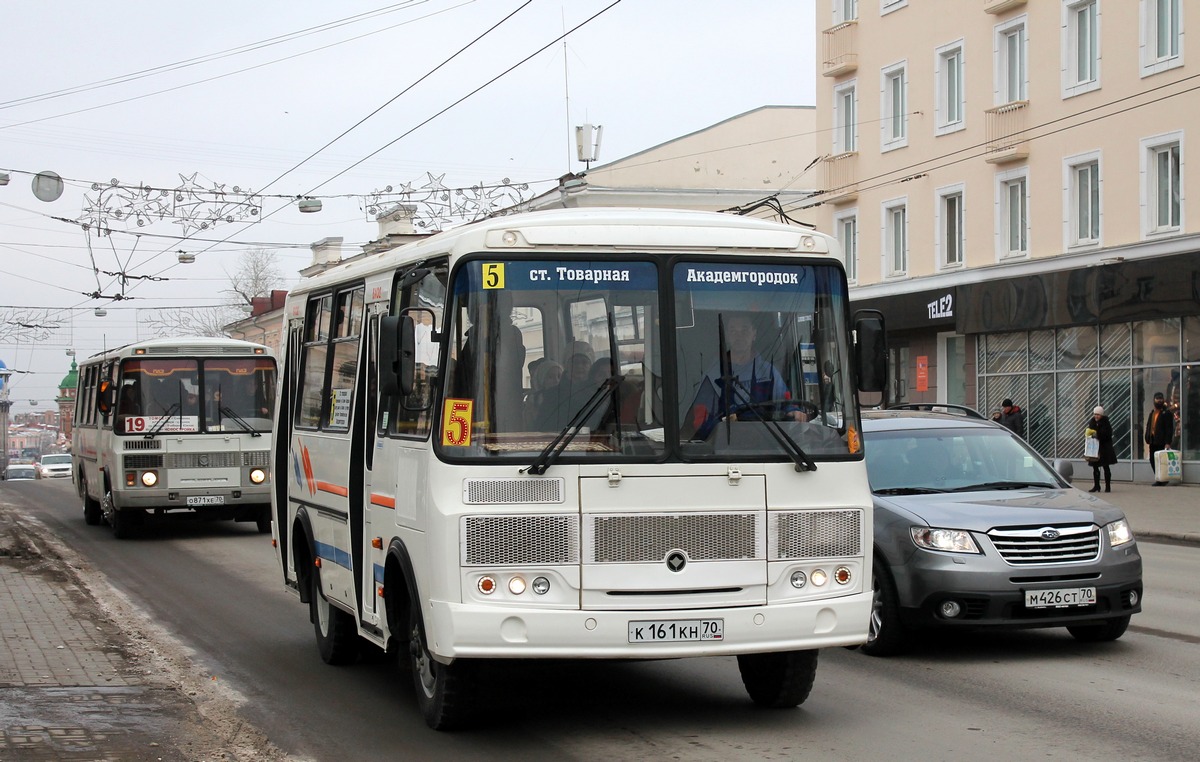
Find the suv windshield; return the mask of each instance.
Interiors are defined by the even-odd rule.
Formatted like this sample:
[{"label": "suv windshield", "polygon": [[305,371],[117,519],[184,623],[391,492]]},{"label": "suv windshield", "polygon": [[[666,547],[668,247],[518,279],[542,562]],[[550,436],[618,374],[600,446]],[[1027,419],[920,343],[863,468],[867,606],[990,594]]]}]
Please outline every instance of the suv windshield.
[{"label": "suv windshield", "polygon": [[43,466],[47,465],[64,464],[70,465],[72,461],[72,456],[68,454],[58,454],[54,455],[43,455],[40,461]]},{"label": "suv windshield", "polygon": [[987,426],[895,431],[867,432],[867,469],[872,490],[878,494],[913,492],[961,492],[1032,487],[1060,488],[1059,476],[1021,440],[1008,432]]},{"label": "suv windshield", "polygon": [[[831,264],[701,262],[641,259],[496,261],[480,260],[464,262],[453,276],[447,332],[449,346],[439,442],[443,455],[452,458],[502,457],[543,466],[549,450],[558,448],[549,460],[661,459],[673,454],[683,459],[759,459],[797,461],[851,455],[849,430],[858,421],[848,365],[845,284],[840,269]],[[670,350],[674,372],[663,364]]]}]

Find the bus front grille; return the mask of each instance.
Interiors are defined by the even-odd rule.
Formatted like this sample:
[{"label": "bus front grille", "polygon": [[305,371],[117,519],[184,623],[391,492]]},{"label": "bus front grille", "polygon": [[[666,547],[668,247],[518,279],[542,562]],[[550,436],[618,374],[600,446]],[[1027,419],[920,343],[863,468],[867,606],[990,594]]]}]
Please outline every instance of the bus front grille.
[{"label": "bus front grille", "polygon": [[270,465],[270,450],[262,450],[260,451],[242,451],[242,465],[249,467],[266,467]]},{"label": "bus front grille", "polygon": [[862,511],[855,509],[838,509],[771,513],[772,521],[770,542],[771,552],[770,560],[783,560],[855,557],[862,555],[861,529]]},{"label": "bus front grille", "polygon": [[166,463],[168,468],[230,468],[242,466],[242,456],[241,452],[226,451],[222,452],[197,453],[187,452],[169,453]]},{"label": "bus front grille", "polygon": [[724,513],[614,514],[587,516],[585,545],[590,563],[646,563],[661,562],[672,550],[682,550],[692,561],[718,561],[763,558],[763,549],[759,539],[758,524],[759,514],[755,512]]},{"label": "bus front grille", "polygon": [[491,504],[560,504],[564,502],[564,480],[560,478],[546,478],[463,479],[463,502],[468,505]]},{"label": "bus front grille", "polygon": [[467,516],[462,519],[462,565],[467,566],[493,566],[539,564],[577,564],[579,560],[579,524],[577,515],[485,515],[481,516]]},{"label": "bus front grille", "polygon": [[160,440],[154,439],[125,439],[123,443],[123,449],[127,451],[132,450],[158,450],[162,448],[162,444]]},{"label": "bus front grille", "polygon": [[124,456],[124,467],[126,470],[149,469],[161,468],[163,464],[163,454],[136,454]]}]

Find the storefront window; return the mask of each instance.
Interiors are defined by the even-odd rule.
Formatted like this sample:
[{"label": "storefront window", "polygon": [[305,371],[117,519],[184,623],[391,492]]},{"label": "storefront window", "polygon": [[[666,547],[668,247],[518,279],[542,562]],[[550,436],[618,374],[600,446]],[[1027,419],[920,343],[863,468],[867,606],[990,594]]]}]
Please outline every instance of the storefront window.
[{"label": "storefront window", "polygon": [[1171,364],[1178,364],[1180,360],[1180,326],[1181,322],[1179,318],[1163,319],[1133,323],[1133,365],[1137,366]]},{"label": "storefront window", "polygon": [[1200,460],[1200,365],[1192,365],[1184,367],[1184,383],[1181,398],[1180,418],[1182,431],[1181,446],[1185,460]]},{"label": "storefront window", "polygon": [[1100,387],[1099,404],[1104,406],[1106,414],[1113,429],[1113,440],[1117,458],[1124,461],[1131,457],[1133,445],[1133,432],[1131,426],[1134,411],[1131,399],[1131,374],[1128,368],[1118,370],[1102,371],[1100,375]]},{"label": "storefront window", "polygon": [[1054,399],[1054,375],[1049,373],[1031,375],[1029,379],[1029,394],[1027,398],[1027,442],[1046,458],[1055,457],[1055,442],[1054,407],[1051,403]]},{"label": "storefront window", "polygon": [[1055,335],[1053,330],[1033,331],[1029,336],[1029,363],[1031,371],[1046,371],[1055,369]]},{"label": "storefront window", "polygon": [[1127,367],[1131,365],[1132,348],[1131,343],[1131,329],[1128,323],[1100,326],[1100,367]]},{"label": "storefront window", "polygon": [[1200,317],[1184,317],[1182,324],[1183,359],[1186,362],[1200,362]]},{"label": "storefront window", "polygon": [[1027,335],[1022,333],[988,335],[984,344],[986,364],[982,365],[987,373],[1007,373],[1026,372],[1028,368],[1027,357]]},{"label": "storefront window", "polygon": [[1093,326],[1079,326],[1061,329],[1057,333],[1057,367],[1061,370],[1075,370],[1096,367],[1097,359],[1097,329]]},{"label": "storefront window", "polygon": [[1057,394],[1056,398],[1058,430],[1057,456],[1079,459],[1083,458],[1085,424],[1090,417],[1091,411],[1097,403],[1096,374],[1089,372],[1072,372],[1057,374]]}]

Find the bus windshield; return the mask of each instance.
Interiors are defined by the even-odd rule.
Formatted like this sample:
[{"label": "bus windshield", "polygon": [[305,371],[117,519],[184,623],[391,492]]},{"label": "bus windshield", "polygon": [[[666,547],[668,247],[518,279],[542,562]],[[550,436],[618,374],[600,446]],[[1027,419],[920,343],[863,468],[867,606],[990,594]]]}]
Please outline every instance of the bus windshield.
[{"label": "bus windshield", "polygon": [[172,358],[168,359],[128,359],[122,362],[117,392],[115,431],[122,434],[141,435],[152,433],[265,432],[271,429],[276,366],[270,358],[237,359],[211,358],[201,360]]},{"label": "bus windshield", "polygon": [[[469,261],[459,267],[454,278],[449,326],[450,366],[445,374],[439,445],[447,458],[511,458],[528,462],[550,447],[559,447],[558,461],[663,460],[814,459],[851,455],[849,427],[857,422],[847,343],[845,280],[835,264],[764,261],[674,261],[645,259],[612,260]],[[665,374],[663,356],[673,357],[673,372]]]}]

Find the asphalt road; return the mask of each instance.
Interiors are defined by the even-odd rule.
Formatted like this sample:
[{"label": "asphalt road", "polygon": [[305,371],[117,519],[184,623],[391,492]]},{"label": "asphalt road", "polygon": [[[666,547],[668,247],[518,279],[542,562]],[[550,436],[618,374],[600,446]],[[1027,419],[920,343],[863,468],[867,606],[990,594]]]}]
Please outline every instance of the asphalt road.
[{"label": "asphalt road", "polygon": [[69,482],[55,480],[28,487],[37,517],[175,637],[198,671],[224,682],[244,698],[241,714],[293,758],[342,761],[390,758],[642,760],[884,759],[1011,759],[1176,760],[1194,758],[1200,743],[1200,658],[1200,547],[1144,543],[1146,606],[1124,638],[1111,644],[1079,644],[1063,630],[937,635],[903,658],[877,659],[842,649],[824,651],[812,696],[799,710],[755,710],[744,694],[733,658],[648,662],[516,662],[499,664],[487,674],[488,700],[477,728],[454,734],[429,732],[417,714],[408,673],[383,662],[334,668],[320,662],[305,606],[284,589],[268,536],[257,534],[252,523],[181,523],[153,526],[136,539],[118,542],[106,527],[87,527]]}]

